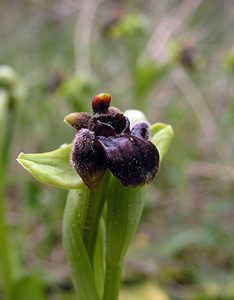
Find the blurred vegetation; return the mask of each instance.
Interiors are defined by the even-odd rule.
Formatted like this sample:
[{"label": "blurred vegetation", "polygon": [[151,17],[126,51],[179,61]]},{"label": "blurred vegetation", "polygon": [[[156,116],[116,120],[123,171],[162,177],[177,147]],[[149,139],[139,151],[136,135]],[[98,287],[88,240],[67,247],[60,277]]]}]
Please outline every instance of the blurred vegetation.
[{"label": "blurred vegetation", "polygon": [[[63,117],[71,111],[90,111],[90,98],[103,90],[113,95],[113,104],[123,109],[136,108],[143,110],[152,122],[164,122],[172,125],[175,133],[174,141],[162,165],[157,179],[149,188],[147,203],[137,237],[127,258],[122,299],[177,300],[203,300],[234,299],[234,165],[234,133],[234,49],[234,4],[232,0],[218,1],[186,0],[158,1],[130,1],[62,0],[58,1],[16,0],[2,0],[0,4],[0,64],[12,66],[19,75],[25,92],[24,99],[20,102],[7,180],[7,206],[12,245],[18,265],[28,272],[21,280],[34,282],[26,287],[43,285],[46,299],[75,299],[68,274],[61,245],[61,220],[66,192],[51,188],[44,189],[16,164],[15,159],[20,151],[37,152],[53,150],[61,144],[72,140],[72,131],[63,124]],[[16,293],[20,299],[30,299],[30,290],[23,289],[21,283]],[[42,294],[37,299],[45,299]]]}]

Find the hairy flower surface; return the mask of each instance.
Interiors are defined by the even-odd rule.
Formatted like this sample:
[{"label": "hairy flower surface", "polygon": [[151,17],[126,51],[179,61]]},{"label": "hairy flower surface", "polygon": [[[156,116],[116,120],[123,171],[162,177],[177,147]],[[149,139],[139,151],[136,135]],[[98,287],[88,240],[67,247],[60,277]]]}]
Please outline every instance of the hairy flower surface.
[{"label": "hairy flower surface", "polygon": [[71,163],[86,185],[94,190],[103,177],[107,169],[110,169],[113,175],[117,177],[123,185],[135,187],[143,185],[152,181],[157,172],[159,164],[159,154],[157,149],[149,139],[149,124],[144,121],[138,122],[130,131],[130,123],[127,117],[122,114],[116,107],[110,107],[111,97],[109,94],[102,93],[95,96],[92,102],[93,116],[82,112],[69,114],[64,120],[78,130],[74,138],[71,154]]}]

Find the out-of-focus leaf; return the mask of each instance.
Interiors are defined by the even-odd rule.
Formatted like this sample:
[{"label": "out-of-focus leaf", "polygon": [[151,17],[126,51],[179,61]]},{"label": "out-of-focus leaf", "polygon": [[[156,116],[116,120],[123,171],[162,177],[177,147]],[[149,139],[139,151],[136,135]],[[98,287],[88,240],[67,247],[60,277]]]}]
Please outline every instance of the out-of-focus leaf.
[{"label": "out-of-focus leaf", "polygon": [[44,300],[45,298],[44,294],[43,285],[41,281],[37,276],[33,275],[25,275],[25,276],[21,278],[16,282],[14,286],[13,295],[12,299],[17,300],[25,300],[29,299],[38,300]]},{"label": "out-of-focus leaf", "polygon": [[160,160],[161,162],[163,158],[169,147],[173,137],[173,130],[171,126],[166,124],[161,123],[157,123],[153,125],[152,125],[150,129],[151,129],[152,141],[158,149],[160,156]]},{"label": "out-of-focus leaf", "polygon": [[118,38],[127,37],[134,35],[142,35],[145,31],[148,25],[148,20],[146,16],[141,14],[131,13],[121,18],[111,29],[111,35]]},{"label": "out-of-focus leaf", "polygon": [[215,242],[214,238],[210,235],[210,232],[201,228],[192,228],[177,234],[173,236],[167,237],[163,243],[163,240],[158,248],[159,255],[165,257],[170,257],[185,249],[190,246],[194,246],[196,245],[200,247],[207,247],[214,246]]},{"label": "out-of-focus leaf", "polygon": [[228,72],[232,74],[234,73],[234,52],[232,48],[231,50],[227,51],[229,52],[225,54],[224,59],[224,69]]},{"label": "out-of-focus leaf", "polygon": [[85,100],[90,98],[93,94],[96,88],[96,84],[93,79],[85,75],[81,75],[70,78],[63,82],[61,86],[60,86],[58,90],[60,95],[66,99],[66,101],[72,105],[74,111],[86,111],[89,107],[89,103]]},{"label": "out-of-focus leaf", "polygon": [[150,282],[142,284],[124,288],[121,293],[120,296],[120,300],[141,300],[145,299],[150,300],[169,300],[168,296],[161,288],[154,284]]},{"label": "out-of-focus leaf", "polygon": [[171,68],[171,64],[160,65],[154,61],[150,60],[146,60],[137,64],[136,69],[136,74],[135,93],[135,97],[137,97],[142,101],[146,96],[156,82],[160,80],[164,76],[168,73]]},{"label": "out-of-focus leaf", "polygon": [[71,148],[71,144],[65,144],[67,145],[62,145],[59,149],[49,152],[44,153],[28,154],[21,153],[17,160],[33,177],[42,183],[60,188],[67,189],[78,189],[82,185],[82,181],[78,174],[74,171],[70,163],[69,159]]}]

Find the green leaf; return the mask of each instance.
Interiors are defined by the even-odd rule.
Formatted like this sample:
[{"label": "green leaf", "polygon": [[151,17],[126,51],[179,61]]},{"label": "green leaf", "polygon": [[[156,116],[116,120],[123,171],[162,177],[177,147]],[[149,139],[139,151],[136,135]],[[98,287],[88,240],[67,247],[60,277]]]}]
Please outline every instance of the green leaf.
[{"label": "green leaf", "polygon": [[78,174],[74,171],[70,163],[69,159],[71,148],[71,144],[65,144],[58,149],[50,152],[34,154],[27,154],[21,153],[17,160],[31,175],[41,183],[64,189],[77,189],[81,187],[82,181]]},{"label": "green leaf", "polygon": [[154,143],[158,150],[160,155],[160,160],[161,162],[163,158],[166,153],[167,152],[173,137],[173,130],[171,126],[166,124],[161,123],[157,123],[151,126],[151,133],[152,137],[151,139],[153,143]]}]

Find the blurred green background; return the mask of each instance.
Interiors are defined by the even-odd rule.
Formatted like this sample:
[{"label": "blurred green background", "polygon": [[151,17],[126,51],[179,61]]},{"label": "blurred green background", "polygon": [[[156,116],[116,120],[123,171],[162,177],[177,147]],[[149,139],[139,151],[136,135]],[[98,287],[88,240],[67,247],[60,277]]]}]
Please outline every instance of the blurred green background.
[{"label": "blurred green background", "polygon": [[9,170],[7,177],[7,206],[12,245],[18,272],[29,272],[42,288],[44,296],[37,299],[75,299],[61,245],[61,221],[67,192],[40,185],[18,166],[15,160],[20,152],[44,152],[52,150],[64,143],[70,143],[75,132],[63,123],[64,116],[73,111],[90,111],[90,102],[93,96],[101,91],[111,93],[113,98],[112,104],[124,110],[130,108],[143,109],[151,123],[162,122],[173,125],[175,136],[168,154],[162,164],[156,180],[148,189],[147,202],[138,232],[127,258],[121,300],[141,299],[152,300],[193,300],[234,299],[234,168],[233,164],[234,150],[234,2],[230,0],[190,0],[138,1],[68,0],[49,1],[43,0],[0,0],[0,65],[9,65],[18,72],[24,92],[23,99],[19,102]]}]

